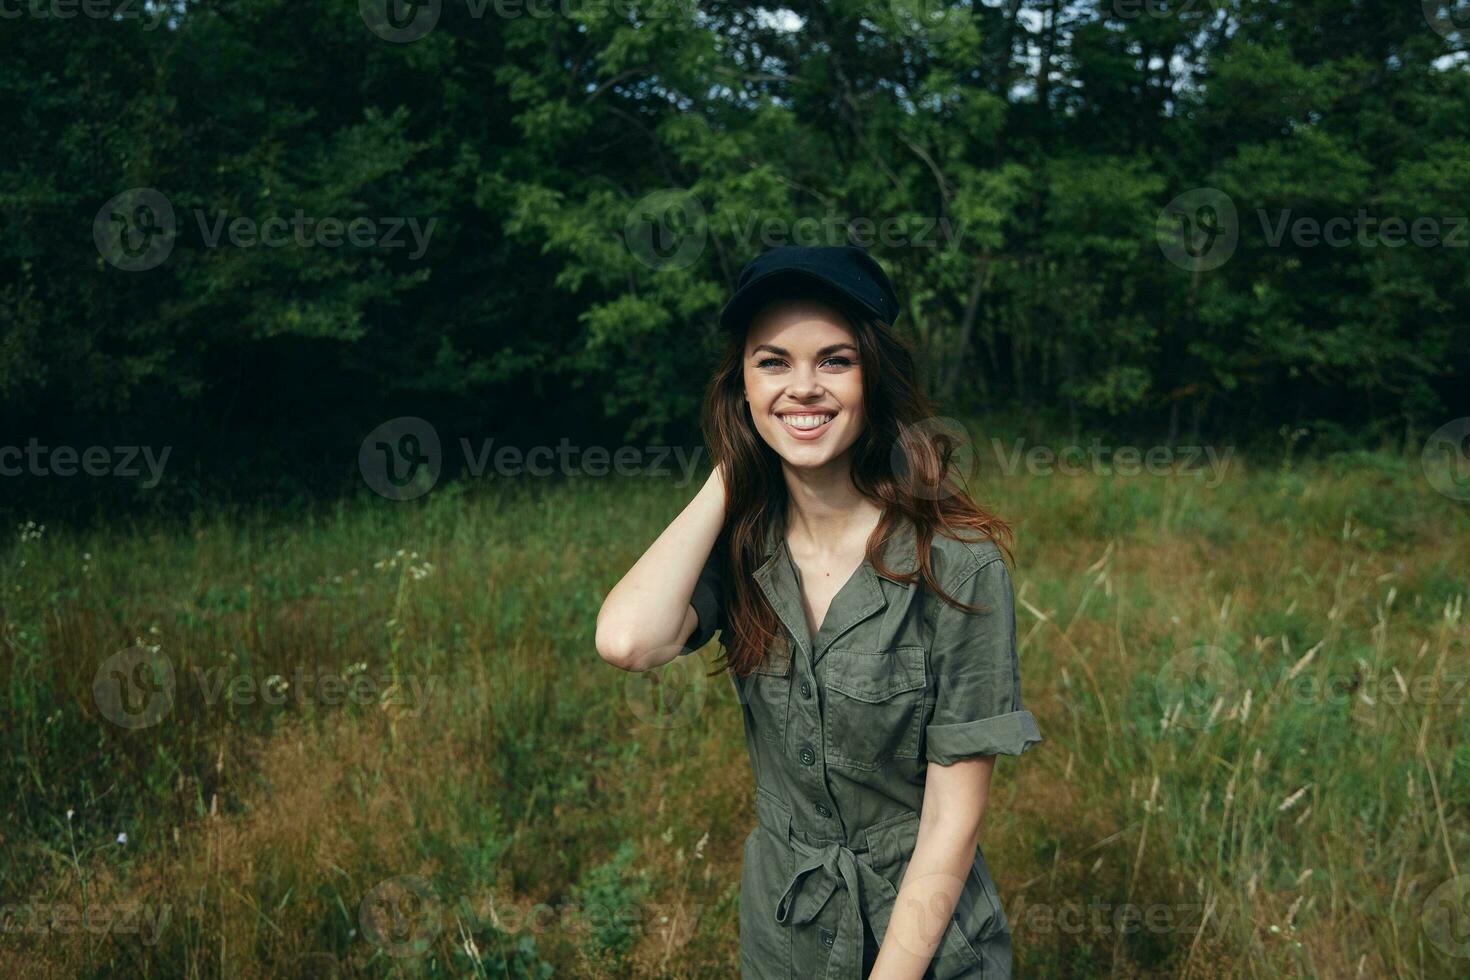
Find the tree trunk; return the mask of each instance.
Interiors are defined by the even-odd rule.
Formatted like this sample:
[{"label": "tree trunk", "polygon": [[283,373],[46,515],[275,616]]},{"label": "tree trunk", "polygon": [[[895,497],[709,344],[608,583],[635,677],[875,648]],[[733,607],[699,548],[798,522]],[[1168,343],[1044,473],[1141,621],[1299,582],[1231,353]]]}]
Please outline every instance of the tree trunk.
[{"label": "tree trunk", "polygon": [[950,363],[946,365],[945,377],[942,387],[942,393],[945,400],[953,397],[969,351],[971,338],[979,304],[989,280],[992,260],[992,250],[986,246],[978,260],[967,298],[964,312]]}]

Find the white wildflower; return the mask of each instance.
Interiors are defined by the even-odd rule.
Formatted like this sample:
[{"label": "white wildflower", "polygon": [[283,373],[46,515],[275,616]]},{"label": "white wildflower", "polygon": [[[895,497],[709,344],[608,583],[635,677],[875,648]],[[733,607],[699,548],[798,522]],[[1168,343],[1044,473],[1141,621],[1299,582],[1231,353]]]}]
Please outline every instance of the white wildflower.
[{"label": "white wildflower", "polygon": [[1296,805],[1307,791],[1314,784],[1308,783],[1297,790],[1286,798],[1278,807],[1278,812],[1284,812]]}]

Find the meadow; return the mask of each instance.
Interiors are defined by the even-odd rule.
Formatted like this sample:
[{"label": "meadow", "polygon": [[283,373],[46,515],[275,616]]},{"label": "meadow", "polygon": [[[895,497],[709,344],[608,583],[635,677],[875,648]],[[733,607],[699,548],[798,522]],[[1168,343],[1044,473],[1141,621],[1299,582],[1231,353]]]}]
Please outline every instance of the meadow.
[{"label": "meadow", "polygon": [[[657,672],[625,674],[600,661],[592,642],[600,599],[698,487],[675,477],[456,482],[407,503],[371,496],[277,511],[223,508],[84,529],[10,528],[0,556],[0,809],[0,974],[10,976],[218,976],[735,977],[740,846],[753,823],[753,787],[732,685],[710,671],[715,645]],[[1015,524],[1022,690],[1046,740],[1021,757],[998,760],[982,843],[1013,927],[1017,977],[1456,977],[1470,970],[1470,630],[1464,615],[1470,557],[1470,504],[1435,492],[1415,458],[1359,453],[1308,461],[1232,459],[1218,482],[1199,474],[983,472],[976,495]]]}]

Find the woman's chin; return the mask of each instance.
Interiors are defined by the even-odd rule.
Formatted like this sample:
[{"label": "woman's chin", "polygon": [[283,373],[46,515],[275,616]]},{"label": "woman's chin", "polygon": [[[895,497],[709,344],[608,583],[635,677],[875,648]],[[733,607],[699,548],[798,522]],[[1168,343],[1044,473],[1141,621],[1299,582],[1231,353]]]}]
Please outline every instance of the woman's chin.
[{"label": "woman's chin", "polygon": [[842,453],[827,446],[776,446],[772,447],[785,466],[793,470],[816,472],[839,462]]}]

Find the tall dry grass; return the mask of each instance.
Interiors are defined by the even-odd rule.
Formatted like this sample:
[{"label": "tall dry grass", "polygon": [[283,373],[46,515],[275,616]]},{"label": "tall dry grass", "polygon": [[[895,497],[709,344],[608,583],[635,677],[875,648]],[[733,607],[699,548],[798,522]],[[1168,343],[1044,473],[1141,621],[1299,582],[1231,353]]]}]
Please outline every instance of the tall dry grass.
[{"label": "tall dry grass", "polygon": [[[624,675],[601,663],[591,641],[600,598],[695,488],[630,479],[442,488],[413,503],[362,499],[291,515],[231,511],[86,532],[26,529],[0,553],[3,776],[0,972],[8,976],[280,976],[385,975],[700,977],[736,976],[739,846],[753,821],[751,781],[734,694],[725,678],[703,678],[713,649],[646,675]],[[1000,760],[982,840],[1013,926],[1017,977],[1452,977],[1470,970],[1470,855],[1466,579],[1470,564],[1470,505],[1435,494],[1413,462],[1363,454],[1301,468],[1232,466],[1218,487],[1194,477],[1018,475],[986,479],[980,495],[1019,526],[1017,583],[1024,694],[1047,740],[1020,759]],[[172,695],[135,718],[154,723],[131,729],[110,721],[161,691]],[[94,684],[126,686],[132,699],[100,701]]]}]

